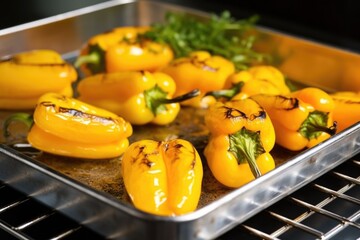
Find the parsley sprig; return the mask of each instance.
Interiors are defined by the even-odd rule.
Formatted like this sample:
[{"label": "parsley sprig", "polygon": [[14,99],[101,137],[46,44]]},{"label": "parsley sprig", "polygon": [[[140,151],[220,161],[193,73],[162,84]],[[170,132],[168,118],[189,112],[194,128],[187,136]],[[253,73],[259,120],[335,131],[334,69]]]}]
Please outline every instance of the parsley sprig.
[{"label": "parsley sprig", "polygon": [[165,17],[165,21],[161,23],[155,23],[149,31],[140,36],[158,42],[169,44],[173,50],[176,58],[186,56],[193,51],[201,50],[208,51],[212,54],[222,56],[232,61],[235,65],[237,69],[246,69],[251,63],[258,62],[262,62],[266,60],[266,56],[253,50],[253,44],[256,39],[254,35],[248,34],[248,30],[253,28],[258,19],[258,16],[253,16],[247,19],[239,20],[232,18],[229,11],[225,11],[218,15],[213,14],[207,21],[182,13],[168,12]]}]

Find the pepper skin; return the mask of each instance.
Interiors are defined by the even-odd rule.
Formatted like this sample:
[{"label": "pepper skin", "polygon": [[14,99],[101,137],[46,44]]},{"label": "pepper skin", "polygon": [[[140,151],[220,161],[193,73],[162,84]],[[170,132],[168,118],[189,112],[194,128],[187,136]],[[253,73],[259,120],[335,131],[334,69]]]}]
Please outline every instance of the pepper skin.
[{"label": "pepper skin", "polygon": [[194,211],[197,207],[200,198],[203,173],[202,163],[198,153],[191,143],[182,139],[174,139],[172,140],[159,142],[151,140],[141,140],[130,145],[123,156],[121,168],[125,187],[135,207],[141,210],[152,214],[170,216],[185,214]]},{"label": "pepper skin", "polygon": [[194,89],[199,89],[201,93],[198,97],[182,102],[182,105],[192,106],[202,108],[206,108],[210,105],[215,102],[208,99],[204,98],[205,93],[211,91],[223,89],[226,80],[235,70],[235,66],[231,61],[219,56],[213,56],[209,53],[205,51],[197,51],[190,54],[189,57],[180,58],[176,59],[164,68],[161,71],[171,76],[176,83],[177,88],[176,91],[175,96],[181,95]]},{"label": "pepper skin", "polygon": [[50,50],[36,50],[32,51],[26,52],[16,54],[0,62],[0,109],[34,109],[37,101],[40,96],[48,92],[54,92],[63,94],[69,97],[73,95],[71,84],[77,79],[77,73],[74,67],[65,62],[57,52]]},{"label": "pepper skin", "polygon": [[144,38],[139,38],[138,35],[145,32],[150,28],[146,27],[120,27],[112,30],[112,31],[96,35],[88,40],[87,44],[83,47],[79,56],[75,64],[77,67],[81,66],[82,72],[87,76],[99,73],[107,73],[123,71],[156,71],[169,63],[174,57],[172,49],[167,45],[154,42]]},{"label": "pepper skin", "polygon": [[275,144],[275,132],[271,121],[265,110],[257,103],[251,99],[245,99],[241,100],[232,100],[224,103],[218,102],[211,106],[205,115],[205,123],[210,132],[209,141],[205,148],[204,153],[209,167],[213,175],[219,182],[228,187],[235,188],[239,187],[249,182],[275,168],[275,163],[273,157],[269,153]]},{"label": "pepper skin", "polygon": [[260,94],[269,94],[273,95],[290,94],[290,89],[286,84],[285,79],[283,75],[279,70],[274,67],[270,66],[255,66],[245,70],[232,74],[227,80],[225,84],[224,90],[212,91],[205,94],[209,96],[213,96],[217,99],[224,98],[228,100],[232,99],[234,100],[247,98],[253,95]]},{"label": "pepper skin", "polygon": [[336,92],[331,94],[331,96],[334,102],[335,106],[334,110],[333,115],[334,120],[337,122],[337,130],[338,132],[343,130],[360,121],[360,92],[354,92],[349,91],[345,92]]},{"label": "pepper skin", "polygon": [[75,99],[66,97],[60,94],[48,93],[40,97],[33,116],[34,124],[31,128],[28,137],[29,143],[34,147],[43,151],[58,155],[80,158],[91,159],[100,159],[116,157],[121,155],[129,145],[128,138],[132,133],[132,126],[120,117],[110,112],[87,104]]},{"label": "pepper skin", "polygon": [[79,99],[83,101],[108,110],[121,116],[132,124],[137,125],[143,125],[149,123],[160,125],[165,125],[174,121],[180,110],[180,104],[177,102],[195,96],[199,93],[196,90],[184,96],[175,99],[171,99],[176,89],[175,83],[172,78],[165,74],[160,72],[154,72],[156,73],[131,71],[132,72],[123,72],[100,74],[90,76],[82,80],[78,85]]},{"label": "pepper skin", "polygon": [[332,116],[334,108],[334,102],[328,94],[320,89],[309,87],[291,93],[288,95],[267,95],[263,94],[251,96],[251,98],[258,102],[268,113],[274,125],[276,136],[276,143],[283,147],[293,151],[298,151],[303,149],[312,147],[332,136],[336,131],[336,122],[333,121]]}]

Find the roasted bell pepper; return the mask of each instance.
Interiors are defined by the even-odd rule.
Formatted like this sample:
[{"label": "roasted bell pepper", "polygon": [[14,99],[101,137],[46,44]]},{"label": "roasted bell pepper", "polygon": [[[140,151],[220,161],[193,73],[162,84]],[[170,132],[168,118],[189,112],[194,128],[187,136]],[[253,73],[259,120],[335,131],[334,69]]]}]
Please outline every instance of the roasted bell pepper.
[{"label": "roasted bell pepper", "polygon": [[74,67],[63,60],[61,56],[57,52],[50,50],[35,50],[16,54],[0,62],[0,108],[5,109],[34,109],[37,101],[40,96],[48,92],[54,92],[63,94],[67,96],[71,97],[73,93],[71,85],[77,78],[77,73]]},{"label": "roasted bell pepper", "polygon": [[203,172],[202,163],[198,153],[194,146],[188,141],[181,139],[174,139],[172,140],[159,142],[151,140],[141,140],[130,145],[123,155],[121,168],[125,187],[130,198],[135,207],[141,210],[152,214],[170,216],[185,214],[194,211],[197,207],[201,192]]},{"label": "roasted bell pepper", "polygon": [[291,93],[287,95],[269,95],[261,94],[252,96],[251,98],[258,102],[268,113],[274,125],[276,136],[276,143],[283,147],[293,151],[298,151],[303,149],[312,147],[334,135],[336,131],[336,122],[333,121],[334,102],[328,94],[320,89],[309,87]]},{"label": "roasted bell pepper", "polygon": [[290,93],[290,90],[286,83],[283,75],[277,68],[270,66],[255,66],[245,70],[241,71],[233,74],[228,78],[225,84],[224,89],[221,90],[211,91],[205,94],[208,96],[213,96],[217,99],[223,98],[227,100],[234,99],[243,99],[251,96],[257,94],[269,94],[273,95],[286,94]]},{"label": "roasted bell pepper", "polygon": [[176,59],[163,69],[161,71],[171,76],[176,83],[176,91],[175,96],[181,95],[194,89],[199,89],[201,93],[198,97],[183,102],[180,104],[198,107],[205,108],[215,102],[208,99],[204,98],[205,93],[210,91],[223,89],[226,80],[235,70],[234,63],[220,56],[213,56],[205,51],[198,51],[192,53],[187,57],[180,58]]},{"label": "roasted bell pepper", "polygon": [[174,57],[173,51],[168,45],[152,41],[148,39],[139,37],[140,34],[145,32],[150,28],[146,27],[120,27],[112,30],[112,31],[96,35],[88,40],[87,44],[81,49],[80,55],[75,63],[75,66],[80,67],[83,72],[87,76],[99,73],[125,71],[141,71],[139,70],[153,71],[157,70],[168,64]]},{"label": "roasted bell pepper", "polygon": [[199,92],[196,90],[176,98],[171,99],[175,91],[175,83],[171,77],[163,73],[159,72],[152,73],[146,72],[130,71],[132,72],[122,72],[93,75],[83,79],[78,85],[79,99],[90,104],[106,109],[115,113],[122,117],[131,123],[137,125],[143,125],[149,123],[160,125],[165,125],[172,122],[178,114],[181,106],[178,102],[196,96]]},{"label": "roasted bell pepper", "polygon": [[343,91],[341,92],[337,92],[330,94],[334,102],[335,106],[333,114],[333,118],[337,123],[337,132],[341,131],[350,126],[360,121],[360,92]]},{"label": "roasted bell pepper", "polygon": [[249,98],[241,100],[231,100],[224,103],[218,102],[211,106],[207,111],[205,115],[205,123],[210,132],[209,141],[205,148],[204,153],[209,167],[213,175],[219,182],[228,187],[235,188],[239,187],[249,182],[274,168],[275,164],[273,157],[269,153],[275,144],[275,132],[271,121],[267,113],[258,103]]},{"label": "roasted bell pepper", "polygon": [[[72,157],[90,159],[102,159],[116,157],[121,155],[129,145],[128,138],[132,133],[132,126],[120,117],[110,112],[87,104],[75,99],[66,97],[62,95],[53,93],[47,93],[40,97],[32,118],[20,115],[20,117],[28,121],[31,119],[34,121],[27,137],[28,142],[35,148],[53,154]],[[19,115],[15,114],[11,117],[19,121]],[[10,124],[11,120],[6,123]]]}]

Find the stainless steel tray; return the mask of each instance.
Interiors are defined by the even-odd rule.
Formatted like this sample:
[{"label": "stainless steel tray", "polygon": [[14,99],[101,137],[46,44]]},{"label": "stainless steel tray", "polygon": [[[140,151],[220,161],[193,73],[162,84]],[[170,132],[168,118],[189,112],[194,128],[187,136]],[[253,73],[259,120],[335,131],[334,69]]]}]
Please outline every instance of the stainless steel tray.
[{"label": "stainless steel tray", "polygon": [[[291,155],[287,155],[287,159],[267,174],[236,190],[228,191],[220,197],[202,206],[194,212],[183,216],[171,217],[163,217],[147,214],[137,210],[124,201],[120,201],[112,195],[95,189],[68,176],[45,164],[27,156],[4,144],[0,145],[0,180],[13,186],[27,194],[52,207],[96,231],[108,238],[145,239],[151,238],[162,239],[213,239],[253,215],[360,152],[360,122],[313,148]],[[51,48],[63,54],[65,58],[70,59],[76,56],[81,45],[91,36],[117,26],[134,25],[147,25],[155,21],[161,21],[166,11],[180,11],[204,17],[209,15],[194,10],[166,4],[148,1],[111,1],[101,4],[12,28],[0,30],[0,56],[28,50],[43,48]],[[291,79],[307,85],[319,86],[331,90],[360,89],[360,74],[355,74],[360,63],[360,56],[356,54],[280,33],[275,31],[259,27],[258,33],[261,40],[256,48],[276,54],[280,61],[278,67]]]}]

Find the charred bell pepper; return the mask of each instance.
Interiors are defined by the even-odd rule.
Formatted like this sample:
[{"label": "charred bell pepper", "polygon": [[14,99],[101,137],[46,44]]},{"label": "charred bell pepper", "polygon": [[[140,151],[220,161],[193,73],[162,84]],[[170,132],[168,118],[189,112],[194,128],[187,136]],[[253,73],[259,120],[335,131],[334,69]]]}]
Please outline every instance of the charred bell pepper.
[{"label": "charred bell pepper", "polygon": [[152,214],[170,216],[185,214],[194,211],[197,207],[201,192],[203,172],[202,163],[198,153],[194,146],[188,141],[181,139],[174,139],[172,140],[159,142],[151,140],[141,140],[130,145],[123,155],[121,168],[125,187],[130,198],[135,207],[141,210]]},{"label": "charred bell pepper", "polygon": [[159,72],[152,73],[146,72],[131,71],[129,72],[122,72],[93,75],[83,79],[78,85],[79,99],[90,104],[106,109],[119,115],[134,125],[143,125],[149,123],[160,125],[165,125],[174,121],[180,110],[180,105],[178,102],[198,95],[199,91],[195,90],[176,98],[172,98],[176,88],[175,83],[171,77],[163,73]]},{"label": "charred bell pepper", "polygon": [[245,70],[241,71],[233,74],[228,78],[225,84],[224,89],[215,91],[211,91],[205,94],[208,96],[213,96],[217,99],[223,98],[227,100],[234,99],[242,99],[258,94],[269,94],[273,95],[286,94],[290,93],[290,90],[286,83],[285,79],[283,75],[277,68],[270,66],[255,66]]},{"label": "charred bell pepper", "polygon": [[350,126],[360,121],[360,92],[344,91],[340,92],[337,92],[330,94],[334,102],[335,106],[333,114],[333,118],[337,123],[337,131],[341,131]]},{"label": "charred bell pepper", "polygon": [[183,94],[194,89],[199,89],[202,93],[197,97],[183,102],[180,104],[205,108],[212,104],[214,101],[204,98],[205,93],[210,91],[223,89],[226,80],[235,70],[234,63],[220,56],[212,56],[209,52],[203,51],[192,52],[188,57],[185,57],[176,59],[163,69],[161,71],[171,76],[175,80],[177,88],[176,91],[175,96]]},{"label": "charred bell pepper", "polygon": [[251,98],[258,102],[268,113],[274,125],[276,136],[276,143],[283,147],[293,151],[298,151],[303,149],[312,147],[334,135],[336,131],[336,122],[333,121],[334,102],[329,94],[317,88],[308,87],[291,93],[287,95],[267,95],[263,94],[251,96]]},{"label": "charred bell pepper", "polygon": [[63,94],[70,97],[74,94],[73,93],[71,84],[77,79],[77,73],[74,67],[63,60],[61,56],[57,52],[50,50],[33,50],[35,51],[22,52],[5,59],[0,62],[0,109],[34,109],[37,101],[40,96],[48,92],[54,92]]},{"label": "charred bell pepper", "polygon": [[121,155],[129,145],[128,138],[132,133],[132,126],[120,117],[110,112],[87,104],[75,99],[66,97],[62,95],[53,93],[47,93],[40,97],[32,118],[24,116],[24,114],[19,115],[15,114],[11,117],[7,124],[11,123],[11,118],[18,120],[22,118],[26,121],[34,120],[27,137],[29,143],[35,148],[52,154],[78,158],[93,159],[100,159],[116,157]]},{"label": "charred bell pepper", "polygon": [[205,148],[204,153],[209,167],[213,175],[219,182],[228,187],[235,188],[239,187],[247,183],[271,170],[276,166],[273,158],[269,152],[274,147],[275,141],[275,132],[271,121],[267,113],[258,103],[249,98],[240,100],[231,100],[225,103],[217,102],[208,109],[205,115],[205,123],[210,132],[209,141]]},{"label": "charred bell pepper", "polygon": [[147,27],[120,27],[112,30],[112,31],[96,35],[89,39],[85,46],[81,50],[80,55],[75,63],[75,66],[80,67],[83,72],[87,76],[99,73],[125,71],[141,71],[139,70],[153,71],[157,70],[168,64],[174,57],[172,49],[167,44],[158,43],[142,37],[138,36],[150,29]]}]

